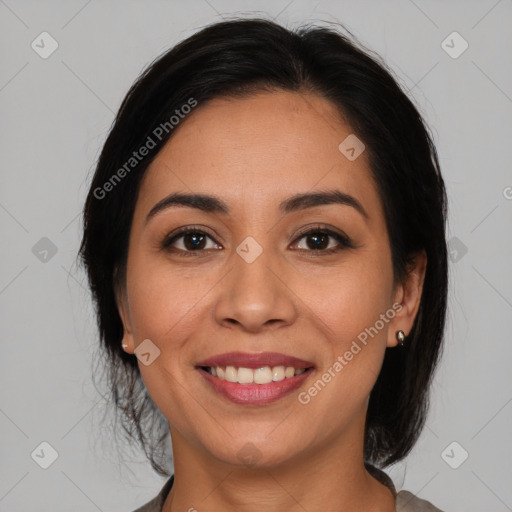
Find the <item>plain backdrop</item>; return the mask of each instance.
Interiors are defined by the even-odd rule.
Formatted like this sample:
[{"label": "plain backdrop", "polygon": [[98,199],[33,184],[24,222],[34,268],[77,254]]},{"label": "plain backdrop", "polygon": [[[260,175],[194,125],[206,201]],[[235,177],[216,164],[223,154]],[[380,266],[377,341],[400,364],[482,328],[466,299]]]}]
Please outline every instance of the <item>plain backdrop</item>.
[{"label": "plain backdrop", "polygon": [[398,488],[410,490],[448,512],[501,512],[512,510],[511,461],[512,380],[511,376],[512,260],[512,60],[512,4],[511,0],[451,1],[402,0],[386,1],[273,0],[269,1],[194,0],[182,1],[43,1],[0,0],[1,73],[0,78],[1,141],[0,222],[1,226],[0,319],[2,342],[0,402],[0,511],[131,511],[156,495],[165,480],[153,473],[143,454],[135,450],[131,461],[120,461],[111,443],[100,441],[110,428],[101,422],[103,401],[92,383],[91,371],[97,339],[94,315],[83,272],[75,263],[81,228],[80,213],[97,156],[122,99],[141,70],[159,54],[207,24],[234,15],[271,17],[291,28],[306,22],[341,21],[368,47],[378,52],[395,72],[432,128],[449,196],[450,291],[445,353],[432,389],[432,405],[427,424],[412,454],[402,463],[387,470]]}]

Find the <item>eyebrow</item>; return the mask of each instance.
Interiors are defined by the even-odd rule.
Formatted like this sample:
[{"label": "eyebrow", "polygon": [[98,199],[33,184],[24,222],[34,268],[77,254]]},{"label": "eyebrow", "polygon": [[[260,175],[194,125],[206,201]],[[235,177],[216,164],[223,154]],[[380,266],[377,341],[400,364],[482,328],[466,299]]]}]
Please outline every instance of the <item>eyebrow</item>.
[{"label": "eyebrow", "polygon": [[[370,218],[362,205],[357,199],[350,195],[337,190],[297,194],[292,196],[282,201],[279,205],[279,209],[283,214],[287,214],[297,211],[318,206],[336,204],[350,206],[357,210],[365,219]],[[230,214],[229,206],[222,200],[216,196],[201,194],[172,193],[155,204],[146,217],[146,223],[153,217],[159,213],[173,206],[195,208],[208,213],[214,213],[226,215]]]}]

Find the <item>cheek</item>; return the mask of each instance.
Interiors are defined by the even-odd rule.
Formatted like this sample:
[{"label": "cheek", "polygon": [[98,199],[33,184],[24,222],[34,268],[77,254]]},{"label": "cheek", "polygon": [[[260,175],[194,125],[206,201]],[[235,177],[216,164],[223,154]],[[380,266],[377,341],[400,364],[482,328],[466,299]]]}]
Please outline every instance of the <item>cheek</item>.
[{"label": "cheek", "polygon": [[208,274],[205,274],[199,286],[197,279],[191,279],[181,269],[154,260],[145,262],[134,257],[127,284],[132,324],[134,332],[136,344],[146,338],[153,339],[158,345],[169,349],[173,349],[168,340],[181,340],[184,327],[192,321],[200,309],[201,301],[213,284],[209,284]]},{"label": "cheek", "polygon": [[139,370],[144,383],[152,399],[166,418],[170,419],[173,425],[180,430],[186,430],[195,418],[190,416],[190,395],[183,391],[186,378],[184,373],[185,367],[182,363],[190,359],[188,342],[201,324],[199,313],[201,309],[201,300],[213,283],[208,286],[208,280],[204,281],[205,286],[197,286],[198,283],[186,278],[180,271],[154,261],[147,265],[133,257],[133,264],[129,271],[127,284],[133,334],[136,347],[144,340],[149,339],[157,346],[160,352],[157,358],[147,366],[138,361]]},{"label": "cheek", "polygon": [[[375,324],[391,306],[389,301],[392,291],[392,277],[391,262],[387,266],[385,261],[371,261],[367,258],[361,258],[358,262],[354,257],[354,264],[332,269],[330,274],[313,281],[304,278],[303,296],[307,298],[308,305],[319,319],[329,328],[327,332],[337,350],[341,350],[361,333]],[[383,327],[379,321],[378,326],[384,340],[387,323]]]},{"label": "cheek", "polygon": [[[329,327],[323,329],[327,342],[319,346],[324,351],[323,364],[318,368],[316,377],[304,391],[297,397],[304,408],[303,429],[314,431],[320,429],[326,435],[338,435],[343,425],[349,425],[352,419],[364,413],[367,399],[379,374],[386,348],[387,323],[380,318],[388,311],[387,292],[388,280],[383,275],[361,272],[347,271],[346,275],[339,276],[340,284],[331,282],[322,286],[324,294],[315,296],[312,309],[318,320],[317,325],[323,324]],[[319,417],[323,418],[321,425],[316,425]]]},{"label": "cheek", "polygon": [[[333,414],[332,420],[336,424],[336,415],[349,414],[364,403],[365,398],[370,392],[380,371],[386,347],[388,324],[394,313],[389,302],[392,289],[392,271],[390,258],[377,258],[378,251],[369,251],[357,259],[353,258],[352,264],[331,271],[330,277],[324,276],[313,285],[311,282],[303,289],[304,295],[308,297],[308,305],[318,320],[317,325],[327,326],[323,329],[326,339],[326,344],[322,346],[325,355],[318,377],[321,381],[311,393],[323,396],[315,400],[316,406]],[[344,412],[340,412],[340,406],[344,407]]]}]

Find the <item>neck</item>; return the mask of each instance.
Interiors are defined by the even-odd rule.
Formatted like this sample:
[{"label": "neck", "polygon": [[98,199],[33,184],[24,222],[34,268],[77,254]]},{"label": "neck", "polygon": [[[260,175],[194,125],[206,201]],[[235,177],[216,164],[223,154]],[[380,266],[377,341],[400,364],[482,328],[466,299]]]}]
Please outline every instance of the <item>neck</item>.
[{"label": "neck", "polygon": [[[303,512],[307,510],[341,510],[348,512],[364,510],[368,512],[395,512],[395,500],[391,491],[367,472],[364,465],[362,439],[351,439],[342,443],[332,439],[323,446],[315,446],[290,460],[279,464],[257,464],[250,466],[227,464],[190,444],[177,432],[171,431],[175,464],[174,485],[164,504],[163,512],[176,512],[180,510],[212,510],[258,512],[262,509],[272,512]],[[361,428],[357,424],[353,432],[360,432]]]}]

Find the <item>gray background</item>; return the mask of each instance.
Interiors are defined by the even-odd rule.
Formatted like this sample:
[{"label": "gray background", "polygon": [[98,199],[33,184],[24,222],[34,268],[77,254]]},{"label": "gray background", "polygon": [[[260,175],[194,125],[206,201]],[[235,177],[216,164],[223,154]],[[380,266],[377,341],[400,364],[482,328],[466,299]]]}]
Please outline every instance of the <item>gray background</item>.
[{"label": "gray background", "polygon": [[[0,511],[129,511],[153,497],[165,481],[153,473],[140,452],[133,452],[133,461],[120,462],[109,439],[111,427],[101,423],[104,402],[91,380],[96,342],[94,317],[83,273],[75,263],[81,228],[80,211],[95,162],[114,115],[126,91],[144,66],[166,49],[208,23],[233,14],[257,12],[292,27],[309,20],[341,21],[365,44],[381,54],[413,97],[433,130],[450,199],[448,236],[451,248],[451,278],[446,350],[433,387],[431,414],[421,438],[407,461],[388,470],[398,487],[410,490],[449,512],[458,510],[496,512],[512,510],[511,461],[512,382],[510,377],[512,310],[511,235],[512,205],[512,60],[512,0],[450,1],[401,0],[384,2],[277,0],[259,2],[222,0],[154,1],[0,1],[1,74],[0,78],[1,142],[0,222],[1,226],[0,321],[2,337],[0,421],[1,435]],[[58,49],[44,60],[30,45],[45,30],[58,42]],[[456,30],[470,46],[457,59],[447,54],[441,43]],[[38,465],[51,451],[40,442],[50,443],[59,456],[47,470]],[[461,40],[447,38],[452,54],[461,50]],[[461,465],[465,451],[470,455]]]}]

